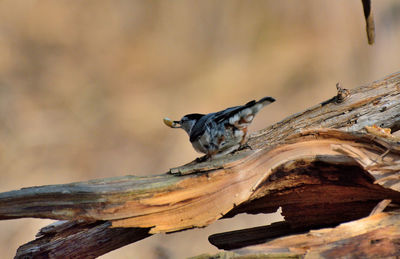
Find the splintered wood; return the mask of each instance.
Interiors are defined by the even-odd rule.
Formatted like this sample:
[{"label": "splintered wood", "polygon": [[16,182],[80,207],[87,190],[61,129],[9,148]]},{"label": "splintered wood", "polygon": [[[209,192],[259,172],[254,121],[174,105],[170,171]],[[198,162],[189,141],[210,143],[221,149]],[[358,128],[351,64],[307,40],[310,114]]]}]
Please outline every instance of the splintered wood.
[{"label": "splintered wood", "polygon": [[[0,194],[0,219],[31,217],[65,220],[62,224],[43,229],[38,239],[19,248],[17,257],[61,255],[65,257],[95,257],[126,244],[159,232],[170,232],[206,226],[223,217],[231,217],[240,213],[268,213],[276,211],[280,206],[285,220],[285,234],[292,233],[288,230],[304,231],[314,227],[330,226],[368,216],[381,200],[392,200],[385,210],[395,210],[400,202],[400,141],[385,128],[389,128],[393,132],[400,129],[400,73],[396,73],[370,85],[348,90],[338,87],[342,97],[339,102],[337,96],[253,134],[248,143],[251,149],[241,151],[218,160],[213,160],[200,163],[194,162],[172,169],[168,173],[145,177],[126,176],[75,183],[25,188]],[[292,252],[309,253],[294,242],[290,250],[291,241],[285,246]],[[380,237],[387,233],[385,228],[363,234]],[[238,244],[251,244],[267,240],[262,238],[249,242],[235,238]],[[306,236],[304,246],[312,246],[315,240]],[[371,216],[385,215],[394,220],[398,220],[397,214],[379,214]],[[389,237],[385,244],[392,242],[397,234]],[[226,247],[236,247],[233,243],[229,245],[216,242]],[[72,243],[76,244],[73,250],[67,248]],[[384,210],[383,204],[377,211]],[[85,240],[84,246],[80,240]]]},{"label": "splintered wood", "polygon": [[[400,212],[390,212],[388,213],[381,213],[365,218],[347,223],[342,224],[334,228],[329,228],[318,230],[313,230],[305,234],[292,235],[285,237],[277,238],[259,245],[248,246],[244,248],[236,250],[225,257],[225,253],[220,254],[221,258],[233,258],[241,256],[244,258],[254,258],[261,254],[268,258],[349,258],[383,258],[400,256]],[[210,259],[215,257],[204,255],[196,258]],[[294,233],[286,230],[281,233]],[[263,230],[268,232],[268,229]],[[258,233],[253,234],[258,236]]]}]

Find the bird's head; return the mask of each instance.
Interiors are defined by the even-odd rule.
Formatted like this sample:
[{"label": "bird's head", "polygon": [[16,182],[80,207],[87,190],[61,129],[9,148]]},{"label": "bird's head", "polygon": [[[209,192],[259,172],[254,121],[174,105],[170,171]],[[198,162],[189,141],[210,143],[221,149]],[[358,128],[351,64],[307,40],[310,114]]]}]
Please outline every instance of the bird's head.
[{"label": "bird's head", "polygon": [[185,130],[189,135],[191,131],[191,130],[195,124],[200,118],[204,116],[203,114],[199,114],[195,113],[197,114],[189,114],[182,117],[181,120],[177,121],[173,121],[168,118],[164,118],[164,120],[163,120],[166,125],[172,128],[181,128]]}]

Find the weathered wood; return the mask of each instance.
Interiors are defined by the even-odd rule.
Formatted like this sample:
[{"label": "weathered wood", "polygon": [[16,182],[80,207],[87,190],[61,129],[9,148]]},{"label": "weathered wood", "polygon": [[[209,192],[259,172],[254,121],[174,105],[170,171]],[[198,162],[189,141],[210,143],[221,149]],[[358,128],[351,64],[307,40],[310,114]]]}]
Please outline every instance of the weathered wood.
[{"label": "weathered wood", "polygon": [[67,221],[65,222],[58,222],[43,229],[38,233],[38,239],[30,242],[20,247],[17,251],[15,258],[95,258],[108,252],[149,236],[149,229],[141,228],[110,228],[110,222],[106,222],[98,221],[93,223],[89,223],[84,221]]},{"label": "weathered wood", "polygon": [[355,132],[365,132],[365,126],[369,126],[376,125],[382,128],[390,128],[393,132],[400,129],[400,104],[400,71],[368,85],[349,90],[350,94],[343,102],[337,103],[335,97],[312,107],[302,112],[295,114],[252,135],[249,144],[253,149],[262,148],[281,142],[289,136],[300,132],[306,129],[332,128]]},{"label": "weathered wood", "polygon": [[[209,238],[210,243],[221,249],[229,250],[236,249],[253,245],[265,243],[274,239],[274,238],[306,232],[310,228],[306,225],[294,225],[284,221],[278,222],[265,226],[226,232],[212,235]],[[371,211],[370,216],[381,213],[390,204],[391,200],[386,199],[378,203]],[[314,229],[322,226],[326,227],[329,226],[328,221],[326,224],[316,225],[313,226]],[[363,203],[361,208],[370,208],[373,206],[366,206]],[[357,212],[357,207],[350,203],[350,204]],[[352,208],[346,207],[346,211],[351,211]],[[336,203],[335,206],[342,206]],[[395,208],[399,208],[398,204]],[[374,203],[369,204],[374,206]],[[317,210],[319,213],[321,210]],[[329,193],[328,189],[327,193]]]},{"label": "weathered wood", "polygon": [[[264,254],[277,249],[282,248],[299,253],[303,253],[307,256],[311,257],[338,258],[350,254],[355,257],[367,257],[371,258],[375,257],[400,256],[400,216],[399,212],[390,212],[388,213],[381,213],[359,220],[344,224],[332,229],[325,229],[312,231],[306,234],[281,238],[272,241],[254,248],[259,251],[262,249]],[[254,249],[252,248],[243,248],[248,251]]]},{"label": "weathered wood", "polygon": [[[99,220],[112,220],[113,227],[152,227],[151,233],[174,231],[199,226],[205,226],[226,214],[233,208],[240,204],[264,197],[271,192],[308,185],[321,184],[321,175],[314,176],[319,167],[312,169],[313,163],[322,162],[342,167],[331,169],[334,171],[343,170],[347,167],[354,168],[357,164],[352,155],[336,151],[331,146],[350,146],[369,155],[370,160],[378,160],[387,149],[392,149],[386,155],[381,165],[377,164],[364,172],[371,173],[370,182],[363,180],[366,190],[363,192],[371,196],[362,199],[382,199],[386,197],[398,201],[397,193],[372,184],[374,180],[381,180],[380,167],[397,166],[384,161],[398,161],[399,149],[395,142],[368,133],[358,134],[332,130],[320,130],[303,133],[289,139],[286,143],[269,150],[261,150],[254,152],[244,159],[238,160],[232,167],[178,177],[168,174],[152,177],[125,177],[91,181],[83,183],[28,188],[6,193],[0,194],[0,215],[3,219],[28,216],[75,220],[80,219],[92,221]],[[316,203],[313,198],[308,200],[304,198],[298,199],[289,199],[291,204],[307,202],[312,205]],[[340,184],[345,178],[337,176],[331,181]],[[391,181],[380,181],[380,185],[388,187]],[[384,194],[376,197],[373,189]],[[358,166],[370,166],[372,162],[367,162]],[[346,184],[357,178],[355,176],[347,180]],[[300,171],[300,176],[296,176],[296,170]],[[324,166],[327,174],[330,168]],[[276,206],[286,205],[277,202]],[[306,191],[306,196],[312,194]],[[390,175],[395,176],[397,171]],[[310,172],[304,171],[308,168]]]},{"label": "weathered wood", "polygon": [[273,223],[267,226],[263,226],[233,231],[215,234],[210,236],[209,239],[210,243],[216,246],[217,248],[227,250],[231,250],[249,246],[266,242],[279,237],[287,235],[299,234],[300,233],[305,232],[310,229],[307,227],[295,227],[291,226],[288,222],[282,221],[280,222]]},{"label": "weathered wood", "polygon": [[[258,245],[250,246],[231,252],[219,253],[220,258],[295,258],[379,258],[383,258],[400,256],[400,211],[392,211],[394,212],[380,213],[361,219],[347,223],[342,224],[334,228],[328,228],[317,230],[313,230],[305,234],[292,235],[274,239]],[[203,255],[195,258],[209,259],[217,257],[212,255]],[[248,231],[264,231],[269,229],[260,229]],[[264,232],[264,237],[268,234]],[[263,233],[257,233],[258,236]]]},{"label": "weathered wood", "polygon": [[375,206],[375,208],[371,211],[370,216],[383,212],[388,205],[392,202],[390,199],[387,199],[383,200]]},{"label": "weathered wood", "polygon": [[[400,72],[370,85],[351,90],[298,114],[292,116],[253,135],[249,141],[252,150],[245,150],[216,161],[208,161],[200,165],[195,163],[179,168],[176,172],[190,174],[180,175],[167,174],[145,177],[128,176],[68,184],[26,188],[0,194],[0,219],[35,217],[86,222],[88,231],[82,232],[89,242],[99,236],[115,237],[121,235],[119,227],[147,229],[131,243],[150,234],[175,231],[205,226],[222,217],[228,217],[240,213],[260,213],[273,212],[280,206],[287,223],[294,228],[338,223],[367,216],[376,203],[384,199],[391,199],[394,204],[399,203],[400,146],[397,138],[378,127],[365,127],[375,125],[396,130],[400,129]],[[68,234],[73,228],[59,229],[60,240],[48,240],[47,248],[38,240],[19,250],[19,255],[29,254],[31,247],[41,248],[45,251],[57,250],[61,255],[66,248],[62,244],[56,248],[56,242],[81,240]],[[89,226],[99,227],[97,221],[106,221],[114,228],[102,228],[93,235]],[[95,246],[89,246],[74,249],[83,252]],[[45,233],[44,238],[51,233]]]}]

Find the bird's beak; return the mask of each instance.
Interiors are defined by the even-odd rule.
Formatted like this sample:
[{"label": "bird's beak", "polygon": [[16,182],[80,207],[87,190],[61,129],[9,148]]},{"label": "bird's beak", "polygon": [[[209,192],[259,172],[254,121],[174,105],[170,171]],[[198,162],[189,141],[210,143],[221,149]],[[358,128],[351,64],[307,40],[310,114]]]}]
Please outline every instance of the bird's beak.
[{"label": "bird's beak", "polygon": [[180,121],[173,121],[170,119],[166,117],[166,118],[163,119],[164,123],[169,127],[174,128],[181,128],[181,126],[179,122]]}]

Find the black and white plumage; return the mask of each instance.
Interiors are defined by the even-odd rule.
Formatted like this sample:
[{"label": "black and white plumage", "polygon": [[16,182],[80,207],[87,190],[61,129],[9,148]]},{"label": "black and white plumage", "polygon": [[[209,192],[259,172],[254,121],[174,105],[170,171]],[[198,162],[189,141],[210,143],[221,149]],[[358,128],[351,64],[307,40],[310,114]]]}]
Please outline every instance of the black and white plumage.
[{"label": "black and white plumage", "polygon": [[167,118],[164,119],[164,123],[168,126],[174,128],[181,128],[186,131],[195,150],[201,153],[205,153],[209,157],[219,157],[230,153],[237,150],[246,143],[247,128],[251,123],[255,115],[265,106],[275,101],[275,99],[271,97],[265,97],[258,101],[253,100],[242,106],[231,107],[221,111],[204,115],[195,113],[183,116],[180,121],[173,121]]}]

